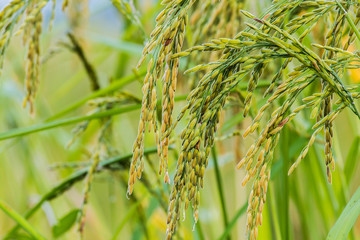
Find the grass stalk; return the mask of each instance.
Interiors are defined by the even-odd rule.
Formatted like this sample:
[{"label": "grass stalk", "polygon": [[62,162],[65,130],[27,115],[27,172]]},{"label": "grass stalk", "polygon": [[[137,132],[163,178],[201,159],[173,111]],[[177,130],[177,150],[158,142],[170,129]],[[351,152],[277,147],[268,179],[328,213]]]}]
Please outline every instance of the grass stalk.
[{"label": "grass stalk", "polygon": [[1,199],[0,200],[0,209],[16,222],[19,227],[21,227],[35,239],[38,240],[45,240],[45,238],[36,230],[33,227],[28,221],[18,213],[10,206]]},{"label": "grass stalk", "polygon": [[198,234],[199,239],[201,240],[205,240],[205,237],[202,226],[200,221],[199,220],[196,224],[196,230]]},{"label": "grass stalk", "polygon": [[360,187],[359,187],[350,200],[343,211],[338,219],[335,224],[330,231],[327,237],[327,240],[332,240],[347,239],[349,233],[356,221],[360,215]]},{"label": "grass stalk", "polygon": [[289,133],[287,129],[284,129],[283,132],[281,144],[281,151],[283,160],[282,171],[282,178],[283,188],[282,197],[283,205],[282,210],[283,208],[282,225],[282,233],[283,239],[289,239],[289,220],[290,222],[289,215],[289,184],[288,180],[289,180],[288,176],[289,162],[290,161],[289,156],[288,145],[289,137]]},{"label": "grass stalk", "polygon": [[276,207],[276,201],[275,196],[270,186],[268,190],[269,200],[269,207],[270,215],[272,219],[272,226],[274,231],[273,234],[274,235],[276,240],[282,240],[282,233],[280,227],[278,213],[278,211]]},{"label": "grass stalk", "polygon": [[[54,128],[68,125],[88,120],[104,118],[107,117],[126,113],[140,109],[142,105],[138,104],[120,108],[116,108],[102,112],[89,115],[85,116],[73,117],[65,119],[59,120],[55,120],[76,109],[85,103],[89,100],[102,96],[110,92],[112,92],[118,89],[132,81],[145,72],[140,72],[139,75],[133,75],[118,81],[106,88],[101,89],[97,91],[85,98],[74,104],[68,108],[51,117],[47,119],[45,123],[35,125],[27,127],[19,128],[0,133],[0,141],[21,136]],[[175,101],[181,101],[186,99],[187,95],[183,95],[175,97]],[[269,86],[270,82],[266,81],[259,86],[261,87],[265,87]],[[239,88],[242,90],[246,90],[247,86],[244,84],[240,84]],[[156,103],[160,105],[160,100]]]},{"label": "grass stalk", "polygon": [[[39,202],[26,212],[22,218],[28,219],[41,208],[42,204],[46,202],[56,198],[61,195],[72,187],[76,183],[84,179],[88,173],[89,167],[87,167],[73,173],[43,195]],[[97,173],[104,170],[109,169],[109,170],[113,169],[117,169],[120,167],[127,170],[128,164],[129,166],[129,161],[132,156],[132,152],[124,155],[116,157],[111,158],[107,160],[101,161],[99,164]],[[144,150],[144,155],[153,154],[157,152],[157,147],[152,147],[154,148],[149,148]],[[10,235],[14,234],[17,230],[21,226],[20,223],[11,230],[10,230],[7,236],[12,236]],[[172,149],[172,146],[169,147]]]},{"label": "grass stalk", "polygon": [[[84,121],[103,118],[117,115],[126,113],[137,110],[141,108],[140,103],[135,105],[128,106],[126,107],[116,108],[109,110],[84,116],[75,117],[47,122],[27,127],[19,128],[0,133],[0,141],[7,139],[13,138],[26,135],[33,133],[42,131],[55,128],[72,124]],[[181,100],[185,100],[186,96],[182,95],[175,98],[175,100],[179,101]]]},{"label": "grass stalk", "polygon": [[103,118],[116,115],[130,112],[138,109],[142,106],[138,105],[134,105],[120,108],[116,108],[106,111],[85,116],[73,117],[65,119],[57,120],[27,127],[19,128],[7,131],[0,134],[0,141],[3,140],[26,135],[33,133],[68,125],[88,120],[97,119]]},{"label": "grass stalk", "polygon": [[[227,213],[226,206],[225,196],[222,183],[222,179],[219,167],[218,162],[216,147],[214,145],[212,148],[212,156],[214,164],[215,173],[217,186],[219,193],[220,200],[223,218],[224,226],[225,230],[226,229],[228,225],[228,217]],[[231,239],[231,237],[229,234],[226,239]]]},{"label": "grass stalk", "polygon": [[142,70],[136,74],[131,75],[117,80],[113,82],[107,87],[98,90],[94,92],[88,96],[78,101],[67,108],[47,119],[47,121],[52,121],[61,117],[77,109],[87,102],[88,101],[95,98],[100,97],[115,91],[119,89],[132,82],[138,78],[144,76],[146,72],[145,70]]},{"label": "grass stalk", "polygon": [[235,225],[237,221],[240,217],[246,213],[247,207],[248,206],[246,202],[239,210],[238,210],[233,218],[228,224],[224,232],[219,238],[218,240],[225,240],[229,235],[230,237],[231,231]]}]

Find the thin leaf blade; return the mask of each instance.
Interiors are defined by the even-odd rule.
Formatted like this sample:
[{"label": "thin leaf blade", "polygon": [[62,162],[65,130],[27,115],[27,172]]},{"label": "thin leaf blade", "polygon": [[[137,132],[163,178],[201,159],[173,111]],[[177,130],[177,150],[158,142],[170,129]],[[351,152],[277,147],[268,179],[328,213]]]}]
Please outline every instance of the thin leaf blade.
[{"label": "thin leaf blade", "polygon": [[330,231],[327,237],[327,240],[336,240],[347,239],[348,234],[358,218],[360,214],[360,186],[347,204],[345,208],[338,219],[335,224]]}]

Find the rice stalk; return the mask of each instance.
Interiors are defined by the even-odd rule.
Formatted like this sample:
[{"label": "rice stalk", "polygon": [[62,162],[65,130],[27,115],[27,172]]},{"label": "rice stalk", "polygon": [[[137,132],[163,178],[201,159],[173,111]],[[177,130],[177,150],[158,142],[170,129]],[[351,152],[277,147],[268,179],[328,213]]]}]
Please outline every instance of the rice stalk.
[{"label": "rice stalk", "polygon": [[[160,174],[165,172],[165,182],[170,184],[170,180],[167,168],[168,164],[168,154],[169,136],[164,137],[160,142],[160,137],[172,123],[171,117],[174,104],[174,100],[179,63],[178,59],[170,58],[174,54],[180,52],[183,44],[188,11],[196,0],[164,0],[161,4],[166,5],[164,9],[156,18],[156,26],[150,36],[150,40],[146,45],[143,51],[143,55],[139,62],[138,67],[143,63],[148,55],[152,55],[148,64],[147,73],[144,80],[142,105],[141,114],[138,130],[138,135],[134,144],[133,150],[134,154],[131,164],[129,181],[128,194],[133,193],[133,186],[137,178],[140,178],[144,167],[143,152],[144,147],[143,142],[146,126],[148,123],[148,131],[154,130],[156,136],[156,140],[159,149],[160,163]],[[156,87],[159,80],[163,80],[162,121],[159,134],[156,118],[156,106],[157,96]]]},{"label": "rice stalk", "polygon": [[[253,184],[248,203],[247,224],[250,239],[257,239],[258,228],[262,223],[262,213],[265,202],[273,156],[283,128],[301,112],[311,109],[310,119],[317,119],[313,126],[314,132],[308,144],[301,153],[298,159],[290,168],[289,175],[306,155],[319,132],[324,131],[325,137],[325,160],[329,182],[331,182],[330,166],[333,170],[335,165],[332,152],[333,121],[343,109],[349,108],[359,117],[359,113],[354,103],[359,94],[356,89],[345,86],[341,78],[346,69],[356,68],[360,59],[357,52],[350,52],[341,45],[341,37],[349,26],[344,13],[335,1],[294,1],[275,2],[261,19],[248,12],[242,11],[244,15],[254,21],[246,24],[247,28],[239,33],[233,38],[220,38],[172,55],[171,59],[187,56],[195,52],[220,52],[219,58],[211,62],[198,65],[186,71],[186,73],[205,71],[204,75],[188,96],[186,105],[173,123],[169,125],[160,138],[161,142],[166,141],[179,121],[188,113],[188,124],[180,136],[182,144],[169,203],[167,236],[169,240],[175,231],[182,209],[186,210],[191,203],[193,208],[195,223],[198,219],[200,189],[203,185],[204,172],[208,163],[210,150],[214,143],[221,112],[231,91],[236,88],[241,81],[247,81],[248,87],[243,111],[245,117],[253,106],[252,99],[256,97],[255,92],[264,72],[272,62],[280,60],[284,63],[279,70],[273,74],[271,83],[265,94],[270,96],[254,118],[251,125],[244,131],[243,138],[259,130],[259,135],[237,166],[238,169],[244,167],[247,173],[242,183],[243,187],[253,178]],[[323,19],[331,22],[324,46],[315,45],[322,48],[324,52],[321,56],[302,42]],[[302,96],[309,93],[308,88],[315,84],[321,84],[322,90],[318,93],[311,93],[304,100]],[[293,14],[294,9],[310,8],[311,10],[300,16]],[[344,7],[349,11],[358,11],[356,7],[349,4]],[[353,32],[349,31],[349,36],[347,46],[353,41]],[[263,118],[269,114],[267,121]],[[285,69],[288,74],[284,75]]]}]

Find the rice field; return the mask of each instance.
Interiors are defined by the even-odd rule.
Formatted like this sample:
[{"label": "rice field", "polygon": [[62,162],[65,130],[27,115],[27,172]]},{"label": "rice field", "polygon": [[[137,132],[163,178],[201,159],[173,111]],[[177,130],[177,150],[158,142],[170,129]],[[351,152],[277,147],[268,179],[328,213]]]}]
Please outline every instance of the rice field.
[{"label": "rice field", "polygon": [[109,0],[105,1],[85,0],[2,0],[0,6],[0,180],[0,239],[186,239],[317,240],[360,239],[360,130],[360,53],[360,7],[357,1],[247,0]]}]

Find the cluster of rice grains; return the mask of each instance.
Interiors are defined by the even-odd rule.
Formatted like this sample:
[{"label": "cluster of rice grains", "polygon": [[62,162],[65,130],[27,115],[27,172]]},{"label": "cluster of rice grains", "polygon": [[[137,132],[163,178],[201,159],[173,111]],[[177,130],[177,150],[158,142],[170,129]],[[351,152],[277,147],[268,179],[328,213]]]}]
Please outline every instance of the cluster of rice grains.
[{"label": "cluster of rice grains", "polygon": [[[144,50],[144,57],[154,48],[157,48],[149,65],[144,87],[144,97],[138,138],[134,146],[134,156],[130,172],[129,193],[132,191],[135,178],[141,176],[143,165],[141,159],[143,148],[143,137],[146,121],[156,129],[154,113],[156,102],[155,86],[165,61],[163,115],[160,142],[161,167],[166,170],[167,143],[171,132],[188,111],[189,121],[181,136],[182,145],[170,198],[168,218],[168,238],[170,238],[180,217],[182,203],[185,202],[185,210],[191,202],[193,205],[195,222],[198,218],[199,189],[203,184],[204,171],[207,165],[210,151],[213,144],[220,114],[229,94],[236,89],[239,82],[248,81],[247,95],[244,101],[244,116],[252,111],[253,101],[258,84],[268,66],[281,61],[281,65],[273,75],[271,82],[263,97],[269,96],[266,103],[260,108],[252,123],[244,132],[244,137],[256,131],[258,136],[247,152],[244,158],[238,163],[237,168],[245,167],[246,175],[242,183],[243,186],[252,179],[254,180],[248,203],[247,224],[250,239],[257,239],[258,227],[262,222],[262,212],[265,201],[274,151],[279,139],[282,128],[292,120],[300,112],[310,109],[310,119],[317,119],[312,128],[314,132],[298,158],[289,170],[289,175],[306,155],[318,134],[325,132],[325,161],[329,182],[331,182],[331,173],[330,168],[334,169],[335,164],[332,152],[333,121],[344,108],[350,108],[359,118],[359,114],[353,100],[359,98],[358,88],[345,86],[340,79],[348,69],[358,68],[360,59],[358,53],[347,50],[355,39],[356,31],[353,27],[360,21],[360,16],[357,3],[341,5],[336,1],[276,1],[261,18],[257,18],[250,13],[242,11],[245,16],[252,20],[252,24],[247,23],[247,28],[232,38],[219,38],[203,45],[193,47],[183,52],[179,52],[182,43],[183,29],[187,18],[180,18],[193,1],[171,1],[157,19],[158,24],[153,33],[151,40]],[[186,72],[207,71],[187,98],[187,103],[173,124],[170,117],[173,105],[173,96],[178,62],[174,62],[176,58],[187,56],[194,52],[222,52],[217,61],[199,65]],[[311,48],[302,42],[320,24],[326,24],[327,34],[320,44],[312,44]],[[315,93],[307,87],[321,84],[321,91]],[[356,19],[353,23],[345,14],[350,14]],[[263,117],[269,115],[267,120]]]},{"label": "cluster of rice grains", "polygon": [[142,33],[145,34],[145,30],[144,30],[138,15],[139,15],[134,5],[134,4],[133,0],[111,0],[114,6],[133,24],[137,26],[140,30],[141,28]]},{"label": "cluster of rice grains", "polygon": [[[140,178],[144,167],[143,150],[144,152],[144,135],[147,122],[149,130],[153,129],[156,135],[156,141],[158,145],[158,152],[161,160],[159,173],[165,173],[165,183],[170,183],[170,179],[167,168],[168,162],[168,157],[169,135],[164,136],[165,131],[170,128],[172,124],[172,119],[171,117],[174,105],[174,100],[179,64],[179,59],[175,58],[171,58],[172,55],[180,52],[184,41],[185,29],[188,19],[188,12],[191,6],[194,4],[195,0],[165,0],[161,2],[166,6],[163,11],[156,17],[156,26],[152,33],[149,41],[146,45],[143,52],[143,56],[139,63],[139,67],[147,56],[151,54],[151,59],[148,64],[147,73],[144,80],[142,105],[140,121],[138,129],[138,135],[133,148],[133,157],[131,162],[128,186],[128,194],[132,194],[133,188],[136,178]],[[157,81],[161,79],[163,84],[162,101],[162,117],[160,130],[159,134],[156,118],[157,95],[156,90]],[[170,212],[168,223],[168,237],[171,238],[171,234],[174,232],[178,216],[174,215]],[[175,202],[171,201],[170,210]]]},{"label": "cluster of rice grains", "polygon": [[[160,173],[165,172],[165,182],[170,183],[167,167],[168,163],[167,157],[170,133],[175,126],[171,117],[174,105],[174,97],[178,73],[179,59],[171,56],[180,52],[184,41],[185,29],[191,7],[195,4],[192,21],[200,23],[195,29],[202,29],[203,25],[207,26],[205,32],[197,32],[195,42],[200,42],[204,36],[215,36],[221,24],[221,29],[230,31],[231,35],[239,30],[237,24],[242,1],[229,0],[197,2],[193,0],[162,1],[166,6],[156,19],[157,24],[151,35],[151,39],[145,47],[139,66],[150,53],[152,57],[149,63],[143,87],[144,95],[142,105],[138,134],[133,150],[133,158],[131,162],[128,193],[132,193],[135,180],[141,177],[144,165],[142,157],[144,148],[143,143],[146,122],[149,126],[149,130],[154,129],[160,157]],[[212,129],[200,123],[201,115],[195,115],[196,111],[200,109],[204,112],[210,101],[211,97],[209,96],[206,103],[198,101],[197,107],[192,109],[191,123],[182,135],[183,144],[182,151],[178,160],[178,164],[170,199],[168,221],[167,237],[170,238],[175,231],[183,202],[186,210],[191,202],[192,203],[195,221],[198,219],[199,191],[203,184],[203,179],[210,149],[214,141],[214,131],[219,120],[220,111],[214,115],[208,115],[209,124],[213,125]],[[162,103],[162,115],[161,128],[159,133],[155,115],[157,100],[156,86],[158,79],[162,79],[163,86]],[[201,11],[195,10],[204,7],[206,12],[210,13],[212,18],[208,23],[206,17],[200,17]],[[202,144],[205,134],[207,140]],[[186,108],[181,114],[185,114]],[[197,18],[201,21],[193,20]]]},{"label": "cluster of rice grains", "polygon": [[0,45],[1,64],[0,68],[2,69],[4,55],[7,47],[9,44],[14,32],[15,25],[22,19],[24,19],[18,31],[19,33],[23,31],[23,38],[24,42],[27,46],[26,69],[26,74],[25,81],[27,94],[24,100],[24,107],[28,102],[30,106],[30,112],[33,112],[33,100],[37,90],[39,74],[40,56],[40,48],[39,41],[42,28],[42,16],[41,11],[48,1],[41,0],[25,1],[13,0],[0,14],[0,30],[1,34]]},{"label": "cluster of rice grains", "polygon": [[[52,13],[50,25],[51,28],[55,13],[55,0],[30,0],[26,1],[20,0],[12,0],[0,13],[0,71],[3,67],[4,57],[7,48],[14,34],[23,34],[23,42],[27,47],[25,85],[27,94],[24,100],[24,106],[29,103],[31,113],[33,113],[34,106],[33,102],[36,94],[39,82],[40,54],[40,37],[42,30],[42,22],[43,24],[42,12],[43,8],[50,2],[52,2]],[[67,7],[68,1],[63,1],[63,8]]]},{"label": "cluster of rice grains", "polygon": [[27,94],[24,100],[24,107],[28,102],[30,106],[30,112],[33,113],[33,103],[35,95],[37,90],[39,77],[40,57],[40,36],[42,28],[42,16],[41,9],[45,6],[46,2],[42,1],[34,1],[30,2],[28,8],[26,8],[26,18],[29,19],[27,24],[26,21],[23,26],[24,30],[23,39],[24,37],[24,43],[28,45],[28,49],[26,61],[26,86]]},{"label": "cluster of rice grains", "polygon": [[[139,62],[138,67],[143,63],[148,55],[151,55],[146,74],[142,91],[144,95],[142,102],[141,115],[138,130],[138,135],[133,148],[133,155],[130,170],[128,193],[131,194],[133,190],[133,186],[137,178],[141,177],[144,165],[143,155],[144,147],[143,141],[147,122],[149,132],[153,129],[156,135],[156,141],[158,144],[158,151],[161,158],[160,167],[160,173],[165,172],[165,182],[170,183],[167,167],[167,160],[169,140],[169,136],[162,137],[165,130],[171,126],[172,122],[171,117],[174,105],[174,97],[176,85],[179,64],[179,60],[171,58],[172,55],[180,52],[184,41],[185,28],[187,24],[187,19],[188,11],[196,0],[163,0],[162,4],[166,6],[162,12],[156,17],[156,26],[151,34],[150,39],[143,51],[143,56]],[[156,118],[157,93],[156,92],[157,81],[161,79],[163,83],[162,106],[161,141],[160,140]]]},{"label": "cluster of rice grains", "polygon": [[[244,0],[225,0],[221,1],[215,0],[204,0],[195,4],[194,11],[191,15],[190,22],[191,31],[193,32],[191,46],[194,46],[208,41],[212,39],[216,39],[222,37],[234,37],[240,30],[242,24],[240,11],[244,6]],[[188,58],[189,62],[194,62],[196,63],[212,61],[218,59],[222,52],[215,51],[208,54],[202,54],[191,56],[196,59]],[[194,74],[193,76],[195,79],[191,82],[197,83],[196,78],[199,78],[199,74]]]}]

